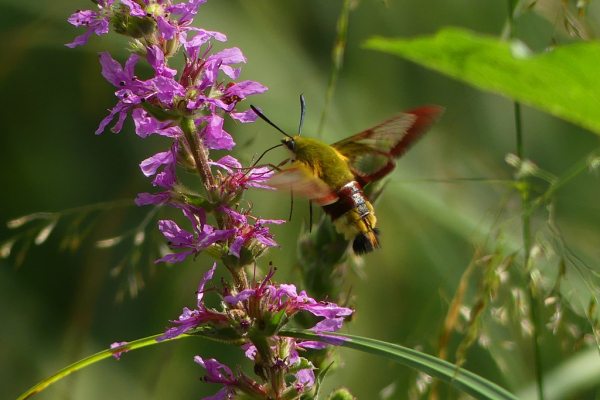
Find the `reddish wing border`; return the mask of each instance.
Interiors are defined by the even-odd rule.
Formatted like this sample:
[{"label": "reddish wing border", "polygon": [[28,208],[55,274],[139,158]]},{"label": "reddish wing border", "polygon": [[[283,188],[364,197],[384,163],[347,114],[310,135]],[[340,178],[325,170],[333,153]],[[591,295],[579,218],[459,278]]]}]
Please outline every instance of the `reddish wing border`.
[{"label": "reddish wing border", "polygon": [[[395,167],[394,159],[401,157],[406,151],[424,135],[431,126],[439,120],[445,110],[443,107],[430,105],[418,108],[404,112],[374,127],[332,145],[336,149],[345,156],[348,157],[349,163],[356,176],[356,179],[363,188],[367,183],[381,179],[392,171]],[[355,162],[366,155],[384,157],[381,168],[372,172],[361,171]],[[392,141],[389,148],[384,149],[365,144],[370,139],[377,140],[378,135],[389,142],[389,137],[395,137],[398,141]],[[387,157],[387,163],[384,162]]]},{"label": "reddish wing border", "polygon": [[403,137],[398,144],[395,145],[389,153],[391,157],[396,158],[400,157],[427,132],[429,128],[439,120],[444,112],[445,108],[438,106],[426,106],[405,112],[408,114],[412,114],[416,116],[416,120]]}]

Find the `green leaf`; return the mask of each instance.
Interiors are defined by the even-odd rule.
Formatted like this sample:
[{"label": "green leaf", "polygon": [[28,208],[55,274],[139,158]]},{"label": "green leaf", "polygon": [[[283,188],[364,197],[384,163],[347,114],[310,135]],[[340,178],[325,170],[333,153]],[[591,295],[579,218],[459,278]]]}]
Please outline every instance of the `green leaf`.
[{"label": "green leaf", "polygon": [[[464,369],[459,369],[454,365],[430,355],[397,345],[373,339],[343,334],[326,333],[328,337],[345,338],[341,346],[358,350],[383,357],[419,370],[431,376],[436,377],[477,399],[488,400],[518,400],[515,396],[499,386],[475,374]],[[119,347],[102,351],[68,366],[42,381],[20,396],[17,400],[24,400],[41,391],[53,383],[74,372],[117,353],[188,337],[199,336],[206,336],[202,330],[198,330],[192,335],[182,335],[173,339],[157,342],[156,339],[163,334],[156,335],[131,342]],[[281,330],[278,335],[327,342],[332,340],[308,330]]]},{"label": "green leaf", "polygon": [[552,51],[541,54],[532,54],[522,42],[507,42],[493,36],[484,35],[458,28],[445,28],[433,36],[410,39],[373,37],[364,42],[365,48],[394,54],[472,85],[480,89],[503,95],[582,126],[600,134],[600,76],[597,69],[600,64],[600,42],[582,42],[556,47]]},{"label": "green leaf", "polygon": [[[441,380],[477,399],[488,400],[504,399],[509,400],[518,400],[515,396],[499,386],[475,374],[464,369],[459,369],[453,364],[430,355],[397,345],[373,339],[343,334],[326,333],[327,336],[347,339],[339,346],[354,349],[377,355],[416,369]],[[283,330],[279,332],[280,336],[287,336],[324,342],[328,342],[323,336],[307,330]]]}]

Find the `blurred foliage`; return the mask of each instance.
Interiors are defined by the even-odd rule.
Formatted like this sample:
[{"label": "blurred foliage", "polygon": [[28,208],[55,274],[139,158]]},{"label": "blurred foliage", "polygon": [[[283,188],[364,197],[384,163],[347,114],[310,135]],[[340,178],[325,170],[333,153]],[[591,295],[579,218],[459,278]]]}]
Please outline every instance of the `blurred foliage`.
[{"label": "blurred foliage", "polygon": [[[550,326],[541,326],[542,365],[547,384],[546,398],[594,399],[598,388],[599,358],[591,327],[596,325],[600,224],[597,158],[588,158],[599,142],[596,134],[531,108],[522,108],[524,158],[512,166],[505,163],[505,154],[516,152],[513,101],[474,88],[395,57],[361,48],[363,42],[374,35],[399,38],[430,37],[445,26],[463,27],[479,34],[506,36],[508,1],[484,2],[474,0],[360,1],[349,7],[343,65],[339,71],[321,136],[329,144],[374,125],[400,110],[428,103],[448,108],[441,122],[400,161],[377,207],[383,249],[364,258],[363,276],[351,275],[344,289],[356,298],[357,315],[349,332],[437,353],[444,331],[446,353],[453,362],[458,351],[464,367],[519,393],[519,398],[534,398],[531,337],[527,336],[527,287],[530,277],[545,304],[538,316]],[[113,87],[102,79],[96,53],[108,49],[122,62],[127,56],[125,41],[113,34],[74,51],[63,46],[80,33],[65,22],[69,14],[92,5],[86,1],[60,0],[51,3],[28,0],[17,2],[0,1],[0,25],[5,47],[0,59],[3,124],[0,146],[3,181],[0,220],[7,221],[40,211],[51,213],[119,199],[131,199],[151,186],[139,171],[138,163],[166,146],[161,137],[142,140],[134,135],[131,122],[121,134],[92,135],[99,122],[114,104]],[[177,266],[139,264],[146,288],[135,298],[114,302],[129,273],[111,278],[110,272],[128,257],[129,242],[101,251],[94,243],[138,230],[151,210],[126,207],[101,212],[92,231],[80,233],[76,253],[56,252],[73,230],[59,222],[41,246],[35,242],[47,224],[31,235],[26,257],[17,268],[18,251],[0,262],[0,317],[7,328],[0,332],[0,398],[14,398],[48,375],[115,342],[141,338],[161,331],[184,307],[195,304],[194,291],[203,272],[213,263],[204,256]],[[316,136],[331,76],[333,47],[340,42],[337,25],[345,2],[310,0],[296,2],[209,0],[201,9],[196,22],[204,28],[226,33],[229,46],[239,47],[248,59],[240,78],[256,80],[269,87],[269,92],[251,101],[287,132],[297,126],[297,96],[303,92],[308,105],[304,134]],[[127,354],[118,362],[112,358],[73,375],[35,398],[196,398],[214,394],[216,387],[199,381],[202,371],[191,361],[194,354],[217,358],[228,365],[246,362],[236,349],[192,338]],[[598,46],[596,42],[580,43],[593,37],[600,12],[598,2],[537,0],[519,2],[514,10],[514,33],[536,54],[526,61],[549,60],[564,50]],[[361,353],[342,350],[345,366],[328,375],[324,383],[329,388],[345,385],[359,398],[403,398],[431,387],[431,378]],[[571,122],[596,129],[595,94],[592,84],[579,86],[583,106],[561,90],[580,70],[588,70],[591,53],[565,60],[574,72],[542,82],[549,102],[571,109]],[[282,248],[265,255],[259,268],[278,267],[278,281],[298,280],[296,247],[309,207],[298,201],[293,222],[273,229]],[[236,155],[246,162],[281,139],[268,126],[228,124],[239,145]],[[286,218],[290,209],[288,197],[256,190],[249,193],[256,214],[266,218]],[[530,264],[523,268],[522,213],[530,213],[532,242]],[[527,176],[530,207],[523,210],[519,173],[528,159],[540,174]],[[273,151],[267,161],[276,164],[288,155]],[[16,232],[2,227],[0,240],[8,239]],[[443,386],[440,398],[459,397]],[[537,95],[530,89],[521,96]]]},{"label": "blurred foliage", "polygon": [[496,37],[483,36],[463,29],[447,28],[432,37],[417,39],[394,39],[372,38],[367,41],[365,47],[398,55],[470,84],[480,89],[504,95],[580,125],[600,134],[600,117],[597,112],[600,107],[600,99],[597,94],[600,90],[600,79],[597,74],[596,65],[600,64],[600,42],[586,42],[554,47],[544,54],[535,54],[521,41],[508,42]]}]

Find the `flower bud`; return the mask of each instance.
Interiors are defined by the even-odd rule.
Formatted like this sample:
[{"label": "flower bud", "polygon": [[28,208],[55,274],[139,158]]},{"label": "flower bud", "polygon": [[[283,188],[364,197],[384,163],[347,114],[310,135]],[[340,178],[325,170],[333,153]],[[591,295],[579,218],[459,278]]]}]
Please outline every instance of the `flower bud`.
[{"label": "flower bud", "polygon": [[150,17],[138,17],[130,15],[129,8],[121,4],[119,7],[115,7],[113,17],[111,18],[111,22],[116,32],[123,35],[137,39],[147,38],[151,37],[157,28],[155,20]]},{"label": "flower bud", "polygon": [[344,387],[339,387],[341,388],[336,389],[329,395],[327,399],[330,400],[356,400],[356,397],[352,395],[348,389]]}]

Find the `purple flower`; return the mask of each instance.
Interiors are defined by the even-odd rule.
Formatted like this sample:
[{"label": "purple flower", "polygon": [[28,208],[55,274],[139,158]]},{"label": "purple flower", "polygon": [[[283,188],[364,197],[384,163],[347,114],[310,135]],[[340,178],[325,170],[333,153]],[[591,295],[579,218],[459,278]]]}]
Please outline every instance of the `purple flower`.
[{"label": "purple flower", "polygon": [[100,62],[102,66],[102,75],[111,83],[121,89],[115,93],[120,100],[116,106],[110,110],[110,115],[103,119],[95,133],[100,134],[111,121],[115,115],[119,115],[119,120],[111,130],[117,134],[122,128],[123,123],[129,111],[142,103],[142,99],[146,100],[144,94],[151,90],[150,86],[139,80],[135,77],[134,68],[140,57],[134,54],[131,54],[123,69],[117,61],[112,58],[108,52],[100,53]]},{"label": "purple flower", "polygon": [[[229,84],[223,92],[221,97],[218,97],[214,99],[208,99],[207,102],[212,103],[218,107],[221,108],[227,112],[233,112],[238,101],[242,100],[251,95],[256,94],[264,93],[268,88],[254,81],[243,81],[238,83],[233,82]],[[238,70],[237,74],[239,74]]]},{"label": "purple flower", "polygon": [[226,315],[206,308],[203,303],[204,292],[205,294],[204,288],[207,282],[213,277],[217,264],[215,262],[212,268],[204,274],[197,291],[197,309],[193,310],[189,310],[186,306],[184,309],[178,320],[170,322],[180,325],[179,326],[168,329],[165,334],[156,339],[158,342],[168,339],[172,339],[183,334],[189,330],[197,327],[200,325],[209,323],[218,324],[222,324],[227,323],[228,319]]},{"label": "purple flower", "polygon": [[229,114],[231,117],[243,123],[254,122],[255,122],[258,117],[258,115],[251,109],[248,110],[243,112],[235,113],[233,113],[233,112]]},{"label": "purple flower", "polygon": [[189,40],[182,41],[184,46],[190,58],[190,62],[193,64],[197,64],[198,59],[201,57],[200,50],[201,46],[208,42],[213,37],[219,41],[224,42],[228,39],[224,34],[214,31],[208,31],[201,29],[196,28],[196,34]]},{"label": "purple flower", "polygon": [[152,183],[155,186],[160,186],[169,190],[167,191],[154,194],[146,193],[140,193],[134,202],[139,206],[151,204],[153,205],[166,204],[175,196],[173,188],[177,183],[177,179],[175,173],[177,158],[177,152],[178,144],[176,140],[171,147],[170,151],[158,153],[151,157],[143,161],[140,165],[143,173],[147,176],[151,176],[157,173],[157,171],[162,165],[166,165],[163,171],[156,175]]},{"label": "purple flower", "polygon": [[[144,7],[132,0],[121,0],[130,7],[132,16],[142,17],[150,16],[156,21],[159,33],[162,38],[166,40],[172,40],[182,31],[194,29],[189,27],[198,10],[199,5],[204,3],[208,0],[192,0],[187,3],[183,2],[175,5],[171,5],[171,1],[161,0],[143,0],[145,7]],[[171,20],[171,15],[182,15],[178,21]]]},{"label": "purple flower", "polygon": [[223,118],[215,115],[203,117],[196,119],[196,125],[200,125],[203,121],[209,123],[200,130],[200,135],[204,140],[205,145],[210,149],[217,150],[226,149],[231,151],[235,145],[232,137],[227,132],[223,130]]},{"label": "purple flower", "polygon": [[290,317],[301,311],[307,311],[318,317],[325,317],[310,329],[329,332],[335,332],[341,328],[344,317],[349,316],[355,311],[349,308],[338,306],[337,304],[328,302],[319,302],[308,296],[304,290],[298,294],[295,285],[291,284],[280,284],[278,287],[265,284],[273,274],[273,270],[262,283],[253,288],[244,290],[234,296],[230,295],[224,297],[224,301],[232,304],[236,304],[247,300],[253,296],[259,304],[263,304],[265,309],[270,313],[275,314],[285,309],[287,317]]},{"label": "purple flower", "polygon": [[114,0],[98,0],[98,5],[99,11],[95,12],[90,10],[79,11],[71,15],[68,22],[77,27],[82,26],[89,28],[84,35],[76,37],[72,43],[66,44],[67,47],[73,48],[77,46],[86,44],[92,33],[100,36],[109,32],[109,20],[112,14],[111,6]]},{"label": "purple flower", "polygon": [[[118,360],[119,360],[122,353],[125,353],[129,351],[129,349],[125,349],[113,353],[113,356]],[[112,349],[128,344],[128,342],[115,342],[111,344],[110,348]]]},{"label": "purple flower", "polygon": [[[315,384],[314,367],[311,363],[300,357],[297,348],[304,348],[298,344],[298,340],[290,337],[275,337],[275,345],[271,346],[272,353],[283,357],[274,363],[280,368],[284,368],[288,371],[292,372],[296,377],[295,388],[298,393],[304,392],[306,388],[310,387]],[[250,359],[254,361],[257,353],[257,348],[252,344],[248,344],[241,347],[245,350],[245,355]]]},{"label": "purple flower", "polygon": [[147,177],[150,176],[155,175],[159,167],[166,164],[172,166],[177,156],[176,150],[176,146],[172,146],[171,150],[166,152],[162,152],[158,153],[151,157],[143,161],[140,165],[141,170]]},{"label": "purple flower", "polygon": [[226,366],[220,363],[215,359],[204,359],[199,356],[195,356],[194,361],[206,369],[207,373],[203,379],[207,382],[224,384],[226,386],[217,392],[214,396],[204,398],[203,400],[224,400],[231,399],[235,392],[234,388],[240,385],[241,380],[238,382],[230,369]]},{"label": "purple flower", "polygon": [[200,252],[216,242],[226,239],[235,233],[235,229],[218,230],[207,224],[206,223],[206,214],[203,209],[191,206],[180,206],[181,209],[191,222],[194,230],[193,234],[179,227],[174,221],[168,220],[160,220],[158,223],[159,229],[168,240],[172,249],[190,249],[184,252],[169,254],[154,262],[179,262],[184,260],[188,255]]},{"label": "purple flower", "polygon": [[262,226],[265,224],[281,224],[285,223],[285,220],[267,220],[257,219],[252,227],[249,225],[246,216],[235,211],[223,205],[216,209],[228,215],[229,215],[233,221],[233,226],[235,226],[235,238],[230,247],[229,253],[239,258],[242,246],[250,247],[252,244],[252,239],[261,244],[267,247],[280,247],[273,239],[273,235],[269,233],[268,228]]},{"label": "purple flower", "polygon": [[223,71],[230,79],[237,79],[242,68],[234,68],[230,65],[246,62],[246,59],[238,48],[229,48],[213,54],[205,58],[205,54],[201,54],[200,48],[215,32],[201,31],[195,37],[184,45],[190,57],[187,62],[180,82],[187,82],[188,88],[195,88],[194,94],[189,99],[187,106],[189,110],[200,109],[208,105],[214,113],[215,106],[231,113],[235,108],[237,102],[253,94],[263,93],[267,88],[254,81],[245,81],[238,83],[232,82],[224,87],[222,82],[217,82],[219,71]]},{"label": "purple flower", "polygon": [[[297,391],[303,391],[305,388],[313,386],[315,382],[314,372],[312,368],[302,368],[296,372],[295,375],[297,379],[299,387],[297,387]],[[287,337],[279,339],[285,341],[287,345],[291,349],[291,354],[289,358],[288,364],[292,366],[298,363],[300,366],[301,362],[297,349],[298,348],[296,339]]]},{"label": "purple flower", "polygon": [[177,70],[168,67],[165,62],[165,57],[163,51],[156,45],[155,45],[148,49],[147,55],[146,57],[149,64],[154,68],[156,73],[156,77],[172,78],[177,74]]},{"label": "purple flower", "polygon": [[132,117],[134,121],[137,135],[143,138],[155,133],[162,136],[177,138],[183,136],[183,134],[180,127],[173,125],[173,121],[159,121],[146,112],[143,108],[135,108],[132,113]]},{"label": "purple flower", "polygon": [[[174,338],[202,325],[213,327],[215,333],[226,327],[229,336],[232,331],[239,333],[239,338],[247,341],[242,347],[248,357],[256,362],[255,370],[264,371],[263,376],[268,376],[266,369],[273,369],[272,373],[288,375],[285,385],[280,391],[292,391],[299,395],[307,392],[309,388],[315,384],[314,366],[299,355],[299,349],[314,348],[322,348],[326,345],[315,342],[303,342],[299,339],[278,336],[275,332],[266,333],[257,343],[261,343],[260,358],[258,347],[245,335],[250,329],[260,335],[261,327],[268,326],[274,315],[283,313],[288,317],[283,319],[281,325],[284,326],[294,314],[300,311],[307,311],[325,318],[312,328],[321,331],[334,331],[340,328],[344,318],[353,313],[353,310],[330,303],[316,301],[301,291],[299,295],[295,286],[288,284],[274,285],[269,283],[275,271],[270,271],[263,281],[238,293],[231,294],[230,289],[225,287],[221,290],[214,288],[223,298],[223,312],[206,308],[203,302],[206,284],[213,276],[217,263],[207,272],[200,283],[197,294],[197,309],[193,310],[185,308],[178,321],[171,321],[179,325],[170,329],[157,340],[162,340]],[[237,393],[244,393],[250,398],[266,398],[266,392],[273,390],[270,383],[259,384],[240,372],[234,375],[229,368],[213,359],[205,359],[197,355],[194,359],[208,371],[203,380],[226,385],[218,393],[208,399],[225,399]],[[271,360],[268,365],[260,360]],[[295,379],[288,379],[291,374]]]},{"label": "purple flower", "polygon": [[274,188],[263,184],[267,182],[273,175],[275,172],[268,167],[253,168],[250,170],[244,170],[241,163],[233,157],[228,155],[215,162],[210,162],[210,164],[217,166],[227,171],[228,173],[223,179],[221,185],[223,189],[232,193],[237,192],[240,188],[244,190],[251,187],[274,190]]},{"label": "purple flower", "polygon": [[194,16],[197,14],[199,6],[208,0],[191,0],[187,3],[184,2],[170,6],[167,11],[175,15],[182,15],[178,21],[178,26],[183,27],[188,26],[192,21]]},{"label": "purple flower", "polygon": [[[157,46],[148,49],[147,60],[155,71],[155,77],[146,81],[138,80],[133,69],[140,58],[137,54],[131,54],[124,68],[110,56],[109,52],[100,53],[100,62],[102,66],[102,75],[119,90],[115,93],[119,100],[118,104],[111,110],[109,115],[101,123],[95,134],[101,133],[115,115],[119,115],[119,121],[111,130],[116,133],[122,129],[123,122],[129,111],[142,107],[142,103],[147,103],[154,107],[165,110],[173,109],[175,100],[186,96],[186,89],[173,78],[176,72],[165,64],[164,53]],[[138,112],[133,114],[136,125],[136,132],[139,136],[144,137],[152,133],[158,133],[168,136],[181,136],[181,131],[172,127],[172,121],[160,122],[149,116],[147,112]]]}]

